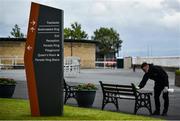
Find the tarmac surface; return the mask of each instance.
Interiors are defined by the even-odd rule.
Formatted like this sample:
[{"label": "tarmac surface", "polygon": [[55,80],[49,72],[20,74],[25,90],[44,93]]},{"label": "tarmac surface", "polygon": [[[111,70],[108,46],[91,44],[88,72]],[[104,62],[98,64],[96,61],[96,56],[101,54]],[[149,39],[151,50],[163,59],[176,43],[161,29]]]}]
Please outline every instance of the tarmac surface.
[{"label": "tarmac surface", "polygon": [[[141,70],[137,69],[135,73],[131,70],[119,69],[81,69],[80,73],[77,75],[70,75],[65,77],[67,83],[71,85],[77,85],[80,83],[88,83],[88,82],[96,84],[98,88],[93,106],[93,108],[96,108],[101,109],[102,103],[102,91],[99,84],[99,80],[105,83],[124,84],[129,84],[133,83],[137,86],[141,80],[144,73]],[[173,72],[168,72],[170,88],[172,88],[175,90],[174,93],[170,93],[169,95],[170,103],[169,107],[168,116],[152,116],[155,117],[162,118],[168,120],[180,120],[180,87],[178,87],[174,86],[174,84],[175,76]],[[25,70],[1,70],[0,73],[0,77],[7,77],[15,79],[18,82],[14,93],[13,98],[17,98],[28,99],[27,88],[26,78],[25,74]],[[129,114],[133,114],[134,106],[134,100],[125,100],[121,99],[120,101],[119,99],[119,112],[127,113]],[[154,81],[150,80],[149,80],[146,85],[142,90],[146,91],[153,92]],[[145,115],[149,116],[149,113],[147,109],[143,108],[142,108],[138,110],[137,115]],[[105,110],[116,111],[115,105],[111,104],[107,104],[104,109]],[[69,99],[66,104],[70,105],[77,106],[77,103],[75,99]],[[154,112],[154,99],[152,95],[151,97],[152,109]],[[161,95],[161,110],[163,110],[163,100]]]}]

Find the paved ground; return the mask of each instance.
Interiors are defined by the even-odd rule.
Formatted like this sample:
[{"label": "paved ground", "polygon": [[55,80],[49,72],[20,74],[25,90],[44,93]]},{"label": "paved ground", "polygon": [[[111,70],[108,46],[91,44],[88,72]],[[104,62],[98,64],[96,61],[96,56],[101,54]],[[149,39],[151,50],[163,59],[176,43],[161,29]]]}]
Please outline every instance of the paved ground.
[{"label": "paved ground", "polygon": [[[78,76],[65,77],[66,81],[71,85],[75,85],[79,83],[85,83],[90,82],[96,84],[99,88],[96,94],[95,103],[94,101],[93,107],[96,108],[101,108],[102,102],[102,92],[99,83],[100,80],[107,83],[124,84],[129,84],[133,83],[137,85],[138,85],[143,75],[142,71],[137,69],[136,72],[132,72],[132,70],[116,69],[83,69]],[[15,98],[19,98],[28,99],[26,82],[25,71],[23,70],[3,70],[1,71],[0,72],[0,77],[9,77],[18,80],[18,83],[16,87],[15,93],[13,97]],[[170,88],[174,88],[175,92],[170,94],[170,103],[168,116],[164,117],[160,116],[158,117],[172,120],[180,120],[180,112],[179,114],[180,106],[180,88],[174,86],[174,73],[170,72],[168,72],[170,84]],[[126,100],[120,100],[119,103],[120,108],[120,112],[129,113],[133,114],[134,105],[134,101]],[[154,85],[153,81],[149,80],[144,90],[153,91],[153,85]],[[105,106],[105,110],[117,111],[114,105],[110,104],[109,104]],[[143,109],[143,108],[138,111],[138,114],[147,115],[149,115],[147,109]],[[77,105],[77,102],[73,99],[69,99],[67,103],[70,105]],[[152,103],[152,108],[154,111],[154,103],[153,96],[151,97]],[[161,99],[162,104],[163,104],[163,100]]]}]

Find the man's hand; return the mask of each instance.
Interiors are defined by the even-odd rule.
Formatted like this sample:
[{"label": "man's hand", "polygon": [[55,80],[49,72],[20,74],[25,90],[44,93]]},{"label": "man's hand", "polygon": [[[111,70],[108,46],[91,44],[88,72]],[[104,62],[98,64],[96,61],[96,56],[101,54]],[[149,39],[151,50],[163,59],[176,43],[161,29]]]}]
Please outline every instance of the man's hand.
[{"label": "man's hand", "polygon": [[138,90],[141,88],[138,86],[134,87]]},{"label": "man's hand", "polygon": [[164,87],[163,92],[166,93],[168,92],[168,87]]}]

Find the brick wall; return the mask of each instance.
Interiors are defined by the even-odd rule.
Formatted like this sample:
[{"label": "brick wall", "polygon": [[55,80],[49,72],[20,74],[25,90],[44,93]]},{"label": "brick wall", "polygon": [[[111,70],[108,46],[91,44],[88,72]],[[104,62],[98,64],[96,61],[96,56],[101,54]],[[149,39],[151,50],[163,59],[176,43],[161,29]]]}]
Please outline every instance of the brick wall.
[{"label": "brick wall", "polygon": [[[72,44],[71,46],[71,42],[65,42],[64,47],[64,55],[65,57],[70,56],[71,56],[71,52],[73,57],[74,56],[80,57],[81,61],[80,59],[81,68],[95,68],[95,53],[96,49],[95,51],[96,45],[93,43],[72,43]],[[72,53],[71,51],[72,49]]]}]

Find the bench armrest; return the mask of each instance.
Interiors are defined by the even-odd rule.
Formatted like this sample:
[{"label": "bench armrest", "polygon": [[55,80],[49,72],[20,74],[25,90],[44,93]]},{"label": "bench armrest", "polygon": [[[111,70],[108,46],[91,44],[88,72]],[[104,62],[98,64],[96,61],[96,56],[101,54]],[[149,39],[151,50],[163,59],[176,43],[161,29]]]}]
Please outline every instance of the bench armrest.
[{"label": "bench armrest", "polygon": [[149,95],[152,95],[152,92],[147,91],[137,90],[137,94],[138,93]]}]

